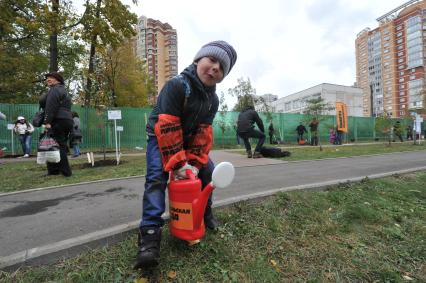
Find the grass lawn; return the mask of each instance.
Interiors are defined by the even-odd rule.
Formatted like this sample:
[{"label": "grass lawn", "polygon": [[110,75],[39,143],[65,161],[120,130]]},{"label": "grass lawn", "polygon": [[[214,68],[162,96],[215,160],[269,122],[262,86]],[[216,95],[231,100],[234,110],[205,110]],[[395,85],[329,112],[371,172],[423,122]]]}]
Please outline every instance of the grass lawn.
[{"label": "grass lawn", "polygon": [[287,192],[255,202],[243,202],[218,210],[217,215],[223,226],[216,232],[209,232],[200,244],[190,247],[186,243],[170,237],[166,228],[163,235],[160,265],[155,270],[133,271],[132,266],[136,251],[136,236],[132,236],[119,244],[85,253],[74,259],[66,260],[51,266],[21,269],[14,273],[0,273],[0,282],[405,282],[426,282],[426,172],[418,173],[373,180],[365,180],[359,183],[334,186],[320,192]]},{"label": "grass lawn", "polygon": [[[344,157],[378,154],[384,154],[388,153],[418,150],[426,150],[426,143],[422,143],[421,145],[413,145],[413,143],[392,143],[390,147],[387,143],[378,143],[376,144],[364,144],[337,146],[323,146],[321,152],[319,147],[306,145],[305,146],[281,147],[284,150],[291,152],[291,156],[289,157],[282,158],[283,160],[292,161],[329,158]],[[245,149],[240,152],[245,155]]]},{"label": "grass lawn", "polygon": [[[47,173],[46,165],[39,165],[34,161],[26,161],[3,164],[0,168],[0,177],[1,181],[0,192],[8,192],[20,190],[70,184],[89,181],[142,175],[146,172],[145,156],[125,156],[121,158],[121,162],[118,166],[114,165],[106,166],[96,166],[94,167],[88,166],[87,159],[83,158],[75,159],[69,158],[73,174],[71,177],[55,176],[44,177],[43,175]],[[115,160],[115,157],[107,157],[108,160]],[[96,160],[100,161],[104,157],[98,157]]]}]

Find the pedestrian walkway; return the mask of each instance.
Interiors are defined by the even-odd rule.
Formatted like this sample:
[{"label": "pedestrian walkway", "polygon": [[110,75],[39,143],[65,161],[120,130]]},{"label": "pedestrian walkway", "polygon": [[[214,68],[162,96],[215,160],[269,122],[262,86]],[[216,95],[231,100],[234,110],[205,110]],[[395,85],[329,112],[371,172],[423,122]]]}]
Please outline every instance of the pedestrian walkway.
[{"label": "pedestrian walkway", "polygon": [[[58,188],[12,194],[0,196],[0,268],[26,264],[47,263],[62,257],[71,256],[85,249],[122,239],[129,231],[133,232],[137,228],[140,218],[144,181],[143,176],[117,180],[96,182],[88,184],[79,184]],[[398,173],[426,170],[426,151],[407,152],[382,155],[294,162],[288,162],[264,158],[250,159],[240,154],[213,150],[211,157],[215,162],[229,161],[236,166],[236,177],[231,186],[214,192],[215,206],[221,206],[244,200],[270,195],[282,191],[318,188],[341,182],[360,180],[366,177],[373,178]]]}]

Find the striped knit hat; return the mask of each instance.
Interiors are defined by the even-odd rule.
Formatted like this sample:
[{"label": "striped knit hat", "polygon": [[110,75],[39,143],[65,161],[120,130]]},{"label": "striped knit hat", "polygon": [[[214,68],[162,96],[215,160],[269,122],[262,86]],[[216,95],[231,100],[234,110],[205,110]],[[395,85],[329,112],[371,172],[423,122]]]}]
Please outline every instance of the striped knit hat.
[{"label": "striped knit hat", "polygon": [[219,62],[223,70],[224,76],[228,75],[235,63],[237,58],[237,54],[234,48],[225,41],[214,41],[204,45],[198,52],[194,57],[194,61],[197,61],[202,58],[210,56],[216,58]]}]

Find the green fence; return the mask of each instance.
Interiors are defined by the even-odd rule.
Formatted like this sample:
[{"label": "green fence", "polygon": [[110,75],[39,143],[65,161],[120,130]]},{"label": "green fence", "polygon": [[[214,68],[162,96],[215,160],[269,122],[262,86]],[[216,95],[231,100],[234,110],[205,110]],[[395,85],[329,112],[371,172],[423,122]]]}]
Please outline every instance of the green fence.
[{"label": "green fence", "polygon": [[[79,114],[83,136],[82,150],[92,149],[97,150],[104,148],[111,150],[115,149],[114,122],[107,119],[107,110],[102,111],[74,105],[72,110]],[[115,109],[121,109],[122,119],[117,121],[117,125],[122,126],[124,131],[120,133],[121,147],[129,149],[137,147],[146,148],[146,138],[145,127],[151,108],[137,108],[123,107]],[[12,153],[12,138],[14,154],[21,154],[22,151],[18,139],[7,128],[7,124],[14,124],[18,116],[24,116],[29,122],[38,110],[38,105],[32,104],[0,104],[0,109],[7,117],[7,121],[0,121],[0,148],[6,147],[5,153]],[[273,113],[272,117],[277,138],[278,137],[286,143],[296,143],[296,128],[301,120],[308,129],[309,117],[301,114]],[[223,113],[219,112],[216,116],[214,123],[214,144],[218,147],[237,143],[235,126],[238,115],[237,111]],[[376,134],[374,129],[375,119],[370,117],[348,117],[349,132],[345,136],[345,141],[371,141],[382,136]],[[329,129],[336,124],[335,116],[323,116],[320,121],[320,140],[322,144],[328,143],[329,135]],[[36,128],[33,138],[32,144],[34,152],[41,129]],[[264,112],[260,114],[265,126],[265,131],[267,134],[269,122]],[[411,120],[402,120],[404,130]],[[309,138],[309,134],[305,137]]]}]

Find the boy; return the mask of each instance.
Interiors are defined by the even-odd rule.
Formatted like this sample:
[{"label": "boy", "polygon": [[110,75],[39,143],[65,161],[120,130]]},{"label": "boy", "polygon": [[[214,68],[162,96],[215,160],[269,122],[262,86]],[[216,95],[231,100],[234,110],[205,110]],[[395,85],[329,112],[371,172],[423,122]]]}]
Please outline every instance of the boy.
[{"label": "boy", "polygon": [[[185,170],[190,169],[202,181],[202,188],[211,181],[211,177],[214,166],[208,155],[213,143],[212,130],[212,123],[219,106],[219,100],[215,92],[216,84],[222,81],[229,73],[238,57],[233,47],[224,41],[213,41],[203,46],[194,57],[194,62],[179,75],[168,81],[159,94],[156,105],[151,112],[146,128],[148,136],[146,157],[147,161],[147,169],[143,202],[143,209],[139,237],[139,249],[136,261],[135,268],[155,266],[159,263],[161,235],[161,227],[165,224],[161,216],[165,210],[165,192],[170,171],[174,170],[174,175],[180,178],[187,178]],[[212,213],[212,202],[210,197],[205,211],[204,220],[207,228],[216,229],[218,224]]]}]

